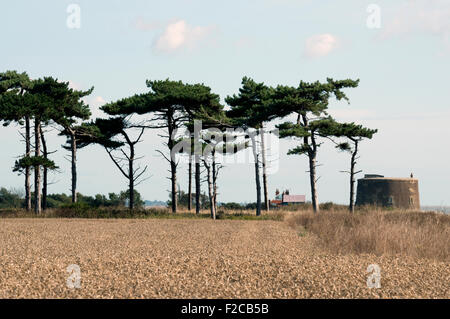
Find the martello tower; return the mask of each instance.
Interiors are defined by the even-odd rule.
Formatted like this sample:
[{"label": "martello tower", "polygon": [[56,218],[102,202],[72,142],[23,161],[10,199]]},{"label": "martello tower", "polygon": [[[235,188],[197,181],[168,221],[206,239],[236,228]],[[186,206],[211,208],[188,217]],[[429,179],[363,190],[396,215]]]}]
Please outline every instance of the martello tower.
[{"label": "martello tower", "polygon": [[365,175],[365,177],[358,180],[357,196],[356,205],[369,205],[407,209],[420,210],[420,201],[418,180],[413,178],[389,178],[379,175]]}]

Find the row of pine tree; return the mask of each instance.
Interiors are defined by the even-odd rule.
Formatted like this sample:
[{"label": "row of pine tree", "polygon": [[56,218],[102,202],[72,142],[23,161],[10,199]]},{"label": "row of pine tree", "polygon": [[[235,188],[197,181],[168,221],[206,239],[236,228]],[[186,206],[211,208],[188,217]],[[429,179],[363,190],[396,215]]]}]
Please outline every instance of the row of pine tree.
[{"label": "row of pine tree", "polygon": [[[135,201],[135,187],[145,179],[148,167],[139,165],[140,156],[136,152],[136,145],[142,141],[145,131],[151,129],[163,129],[166,150],[157,150],[170,164],[171,198],[171,208],[174,213],[178,211],[177,156],[189,156],[189,166],[188,207],[191,211],[192,202],[196,203],[196,213],[200,213],[201,166],[205,169],[212,218],[215,218],[217,206],[217,179],[221,165],[216,159],[217,153],[235,153],[250,147],[255,160],[256,214],[260,215],[263,209],[269,210],[267,165],[265,135],[270,133],[266,128],[271,121],[283,121],[277,127],[281,138],[290,138],[298,140],[298,145],[287,154],[308,156],[312,206],[315,212],[319,211],[317,183],[317,156],[320,146],[326,141],[331,141],[339,149],[351,153],[350,171],[350,193],[349,210],[354,212],[354,189],[359,143],[364,139],[371,139],[377,131],[354,123],[339,123],[327,113],[329,103],[332,98],[349,101],[343,89],[358,87],[359,80],[339,80],[327,79],[325,83],[317,82],[309,83],[301,81],[298,86],[279,85],[274,88],[244,76],[238,93],[225,98],[226,106],[222,104],[219,96],[204,84],[188,84],[177,80],[147,81],[148,92],[131,96],[100,107],[110,117],[91,119],[91,111],[84,98],[92,93],[94,88],[84,91],[70,88],[69,83],[60,81],[52,77],[45,77],[31,80],[26,73],[7,71],[0,74],[0,120],[5,126],[14,123],[21,125],[25,154],[15,162],[14,170],[23,174],[25,178],[25,199],[27,211],[33,208],[38,215],[46,207],[48,172],[59,167],[50,158],[44,128],[49,125],[57,127],[60,135],[67,137],[67,143],[63,147],[71,153],[71,194],[73,203],[77,203],[77,151],[92,144],[100,144],[128,183],[129,207],[133,210]],[[196,121],[201,121],[202,126],[200,131],[194,129]],[[34,192],[30,189],[34,172]],[[195,183],[193,195],[192,178],[193,174]],[[263,197],[261,189],[261,168]],[[243,127],[242,131],[232,130]]]}]

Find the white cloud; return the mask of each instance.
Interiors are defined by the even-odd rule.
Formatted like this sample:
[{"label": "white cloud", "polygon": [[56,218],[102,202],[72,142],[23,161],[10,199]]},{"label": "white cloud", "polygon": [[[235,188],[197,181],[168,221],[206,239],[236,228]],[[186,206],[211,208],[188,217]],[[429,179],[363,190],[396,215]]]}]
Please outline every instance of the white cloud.
[{"label": "white cloud", "polygon": [[312,58],[321,57],[325,56],[329,54],[334,50],[338,48],[339,44],[339,40],[336,36],[326,33],[328,34],[321,34],[310,37],[306,40],[305,44],[304,55],[307,57]]},{"label": "white cloud", "polygon": [[187,24],[185,20],[179,20],[168,24],[165,29],[163,33],[156,39],[154,43],[154,47],[157,51],[164,52],[174,52],[181,49],[191,49],[198,45],[203,41],[215,30],[213,26],[200,27],[202,26],[192,26]]}]

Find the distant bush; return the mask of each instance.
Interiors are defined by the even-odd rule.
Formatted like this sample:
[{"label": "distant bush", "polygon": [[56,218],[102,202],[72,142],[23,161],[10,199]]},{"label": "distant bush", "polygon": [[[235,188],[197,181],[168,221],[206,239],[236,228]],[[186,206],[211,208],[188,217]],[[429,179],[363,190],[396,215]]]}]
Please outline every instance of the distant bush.
[{"label": "distant bush", "polygon": [[220,207],[221,209],[232,210],[239,210],[246,209],[246,206],[239,203],[234,202],[231,202],[227,203],[220,203]]},{"label": "distant bush", "polygon": [[0,209],[3,208],[21,208],[23,207],[25,202],[22,195],[17,191],[15,190],[8,190],[5,188],[0,188]]},{"label": "distant bush", "polygon": [[[84,207],[96,208],[103,207],[126,207],[129,195],[129,191],[123,191],[118,194],[114,193],[109,193],[108,196],[100,194],[93,196],[88,196],[78,193],[78,200],[77,204],[81,205]],[[25,202],[24,197],[20,190],[8,190],[5,188],[0,188],[0,209],[25,208]],[[47,208],[51,209],[58,208],[72,207],[72,197],[65,194],[47,194]],[[139,192],[135,191],[135,208],[144,208],[144,202]],[[73,206],[76,207],[80,206]]]}]

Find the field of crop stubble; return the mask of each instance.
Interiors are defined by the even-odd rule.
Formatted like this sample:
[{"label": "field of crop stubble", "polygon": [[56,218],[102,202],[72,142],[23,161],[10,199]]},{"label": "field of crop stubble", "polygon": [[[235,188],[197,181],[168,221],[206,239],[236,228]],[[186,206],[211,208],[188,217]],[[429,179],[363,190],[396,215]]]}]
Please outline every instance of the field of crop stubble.
[{"label": "field of crop stubble", "polygon": [[[335,254],[318,244],[313,232],[299,232],[292,221],[269,221],[174,219],[124,219],[120,220],[72,219],[20,219],[0,219],[0,298],[390,298],[450,298],[450,265],[448,260],[437,260],[413,257],[366,254]],[[368,289],[367,284],[367,266],[377,263],[381,269],[381,289]],[[72,264],[79,264],[81,271],[81,288],[69,289],[66,284],[68,274],[65,269]]]}]

